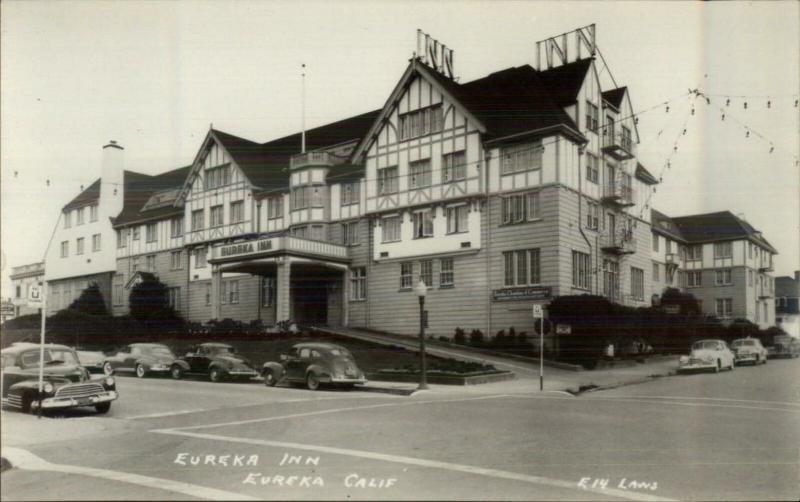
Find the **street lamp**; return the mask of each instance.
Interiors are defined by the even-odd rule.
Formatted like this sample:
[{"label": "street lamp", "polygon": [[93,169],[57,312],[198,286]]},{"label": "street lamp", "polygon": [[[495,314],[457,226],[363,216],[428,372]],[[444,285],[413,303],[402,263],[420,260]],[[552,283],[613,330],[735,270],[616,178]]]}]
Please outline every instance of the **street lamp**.
[{"label": "street lamp", "polygon": [[420,313],[420,361],[421,365],[420,382],[418,388],[420,390],[428,389],[427,382],[426,365],[425,332],[425,325],[426,317],[424,309],[425,297],[428,289],[424,281],[421,278],[414,289],[419,299]]}]

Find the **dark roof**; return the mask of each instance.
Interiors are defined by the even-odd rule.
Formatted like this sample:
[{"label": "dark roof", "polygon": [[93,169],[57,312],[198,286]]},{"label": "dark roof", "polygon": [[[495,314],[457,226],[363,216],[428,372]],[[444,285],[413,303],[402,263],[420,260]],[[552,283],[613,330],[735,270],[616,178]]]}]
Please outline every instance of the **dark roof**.
[{"label": "dark roof", "polygon": [[611,105],[619,110],[621,107],[623,98],[628,87],[623,86],[618,88],[602,92],[602,98]]},{"label": "dark roof", "polygon": [[685,240],[681,234],[677,225],[666,215],[652,208],[651,213],[651,227],[653,231],[670,237],[679,241],[684,242]]},{"label": "dark roof", "polygon": [[756,242],[773,252],[778,253],[761,234],[745,221],[729,211],[719,212],[671,218],[680,230],[681,234],[687,242],[723,241],[747,238]]},{"label": "dark roof", "polygon": [[637,164],[635,172],[635,176],[642,181],[648,184],[653,185],[658,184],[659,180],[655,178],[653,174],[648,171],[642,164],[638,163]]},{"label": "dark roof", "polygon": [[63,207],[64,212],[65,211],[85,206],[99,201],[100,191],[100,177],[90,185]]},{"label": "dark roof", "polygon": [[800,297],[800,281],[788,276],[775,277],[775,297]]},{"label": "dark roof", "polygon": [[180,188],[183,184],[192,166],[187,166],[154,176],[128,171],[124,171],[124,182],[125,188],[123,209],[114,221],[114,226],[119,226],[147,220],[162,218],[166,216],[175,215],[184,213],[182,207],[176,207],[172,205],[163,206],[143,211],[145,205],[154,193],[164,190]]},{"label": "dark roof", "polygon": [[331,167],[325,181],[329,183],[343,183],[355,181],[363,177],[365,172],[365,167],[362,165],[347,163],[343,163]]},{"label": "dark roof", "polygon": [[555,102],[561,106],[568,106],[575,103],[579,92],[586,77],[586,73],[590,70],[592,59],[583,59],[541,72],[540,74],[543,82],[547,87]]}]

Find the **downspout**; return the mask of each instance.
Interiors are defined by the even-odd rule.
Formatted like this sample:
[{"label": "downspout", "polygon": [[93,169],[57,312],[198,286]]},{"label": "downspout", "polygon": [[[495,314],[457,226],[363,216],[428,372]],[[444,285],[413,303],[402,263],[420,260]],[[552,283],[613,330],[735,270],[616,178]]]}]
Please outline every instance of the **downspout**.
[{"label": "downspout", "polygon": [[[578,196],[579,194],[578,203],[578,229],[581,235],[589,247],[589,253],[590,257],[593,257],[593,247],[590,241],[584,232],[582,226],[582,183],[583,173],[581,161],[585,152],[585,147],[586,143],[578,147]],[[597,275],[595,271],[595,276],[597,282]],[[596,281],[596,290],[597,288],[597,283]]]},{"label": "downspout", "polygon": [[492,305],[491,290],[492,286],[491,279],[491,268],[490,264],[491,246],[491,205],[489,181],[489,164],[491,157],[490,151],[484,152],[484,173],[482,173],[485,181],[484,185],[486,209],[486,223],[485,227],[486,231],[486,288],[487,292],[486,301],[486,320],[487,318],[486,333],[487,338],[491,335],[492,313]]}]

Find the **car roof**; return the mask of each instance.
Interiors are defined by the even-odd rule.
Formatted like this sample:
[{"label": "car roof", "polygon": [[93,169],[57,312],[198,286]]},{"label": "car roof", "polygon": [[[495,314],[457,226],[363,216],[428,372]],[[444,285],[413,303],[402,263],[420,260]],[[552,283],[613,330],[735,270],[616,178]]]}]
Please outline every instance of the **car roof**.
[{"label": "car roof", "polygon": [[231,345],[222,343],[214,342],[206,342],[208,343],[204,343],[200,344],[200,346],[207,347],[222,347],[231,348]]},{"label": "car roof", "polygon": [[326,350],[337,349],[348,350],[344,347],[336,344],[317,342],[306,342],[302,343],[294,344],[293,348],[301,348],[322,349]]},{"label": "car roof", "polygon": [[133,344],[129,344],[129,346],[134,347],[165,347],[169,348],[166,345],[158,343],[131,343]]},{"label": "car roof", "polygon": [[[16,354],[29,349],[34,348],[39,348],[40,344],[36,343],[26,342],[15,342],[13,345],[2,350],[2,353],[9,354]],[[66,350],[74,350],[73,348],[65,345],[55,344],[45,344],[46,348]]]},{"label": "car roof", "polygon": [[704,340],[699,340],[693,343],[710,342],[723,342],[723,340],[719,339],[702,339]]}]

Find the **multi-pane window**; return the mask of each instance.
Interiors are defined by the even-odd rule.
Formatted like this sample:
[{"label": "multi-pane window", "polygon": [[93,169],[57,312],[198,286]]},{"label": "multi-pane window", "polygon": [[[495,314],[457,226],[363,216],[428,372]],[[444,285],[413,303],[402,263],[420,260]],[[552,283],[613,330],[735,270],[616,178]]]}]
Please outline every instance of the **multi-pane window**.
[{"label": "multi-pane window", "polygon": [[531,193],[513,195],[502,199],[502,220],[504,224],[516,223],[535,220],[540,218],[540,196],[539,192],[529,192]]},{"label": "multi-pane window", "polygon": [[701,271],[687,271],[686,274],[687,287],[698,287],[702,286],[702,276]]},{"label": "multi-pane window", "polygon": [[420,279],[424,282],[426,286],[431,287],[434,285],[432,280],[433,274],[433,260],[425,260],[420,262]]},{"label": "multi-pane window", "polygon": [[212,288],[212,284],[210,282],[205,284],[205,304],[207,305],[211,305]]},{"label": "multi-pane window", "polygon": [[401,237],[401,216],[393,216],[391,217],[382,218],[382,243],[400,241]]},{"label": "multi-pane window", "polygon": [[466,158],[464,150],[443,155],[442,160],[443,178],[443,182],[449,182],[457,180],[461,180],[466,178]]},{"label": "multi-pane window", "polygon": [[715,271],[715,285],[732,285],[732,273],[731,269],[723,269]]},{"label": "multi-pane window", "polygon": [[358,222],[350,222],[342,224],[342,228],[343,244],[346,246],[354,246],[359,243],[358,228]]},{"label": "multi-pane window", "polygon": [[84,254],[84,239],[85,238],[81,237],[76,239],[76,255],[80,255]]},{"label": "multi-pane window", "polygon": [[191,215],[192,231],[202,230],[205,226],[204,209],[199,209],[192,211]]},{"label": "multi-pane window", "polygon": [[101,234],[94,234],[92,237],[92,250],[93,252],[97,252],[101,251]]},{"label": "multi-pane window", "polygon": [[716,300],[716,313],[717,317],[724,318],[728,318],[732,316],[732,298],[721,298]]},{"label": "multi-pane window", "polygon": [[594,230],[598,230],[599,224],[599,214],[600,210],[598,205],[591,202],[587,204],[587,219],[586,224],[587,228]]},{"label": "multi-pane window", "polygon": [[210,208],[210,227],[216,227],[224,225],[224,205],[217,205]]},{"label": "multi-pane window", "polygon": [[96,205],[93,205],[89,206],[90,212],[90,222],[94,222],[98,220],[98,205],[94,204]]},{"label": "multi-pane window", "polygon": [[441,258],[440,261],[440,279],[439,283],[440,287],[452,287],[454,284],[454,263],[453,258]]},{"label": "multi-pane window", "polygon": [[230,176],[230,166],[222,166],[206,170],[205,183],[205,189],[208,190],[216,188],[230,184],[231,177]]},{"label": "multi-pane window", "polygon": [[432,184],[431,166],[430,159],[426,159],[409,163],[410,173],[410,188],[414,189],[419,188],[428,187]]},{"label": "multi-pane window", "polygon": [[465,204],[457,206],[451,206],[446,208],[447,233],[455,233],[466,232],[468,229],[468,206]]},{"label": "multi-pane window", "polygon": [[366,267],[358,267],[350,269],[351,293],[351,300],[364,300],[366,297]]},{"label": "multi-pane window", "polygon": [[659,251],[659,246],[660,236],[656,234],[653,234],[652,237],[653,247],[652,245],[654,253]]},{"label": "multi-pane window", "polygon": [[301,186],[303,187],[297,187],[292,189],[291,196],[292,210],[304,209],[309,207],[309,192],[311,187]]},{"label": "multi-pane window", "polygon": [[70,210],[66,210],[63,214],[64,215],[63,224],[63,228],[68,229],[66,228],[71,228],[71,220],[72,220],[71,216],[72,212]]},{"label": "multi-pane window", "polygon": [[425,210],[417,211],[413,213],[413,237],[416,238],[433,237],[433,219],[432,210],[427,209]]},{"label": "multi-pane window", "polygon": [[77,225],[81,225],[84,224],[84,209],[86,208],[80,208],[76,210],[77,220]]},{"label": "multi-pane window", "polygon": [[724,242],[722,243],[714,243],[714,259],[731,258],[732,256],[732,242]]},{"label": "multi-pane window", "polygon": [[572,256],[572,286],[576,288],[589,289],[591,282],[591,266],[590,255],[583,252],[573,251]]},{"label": "multi-pane window", "polygon": [[597,132],[598,128],[599,116],[599,110],[597,106],[587,100],[586,105],[586,128],[591,131]]},{"label": "multi-pane window", "polygon": [[421,109],[400,115],[399,120],[399,125],[400,141],[443,130],[443,110],[441,105],[434,106]]},{"label": "multi-pane window", "polygon": [[359,182],[350,182],[341,184],[341,205],[348,205],[355,204],[359,203]]},{"label": "multi-pane window", "polygon": [[660,280],[660,265],[657,263],[653,263],[652,268],[652,278],[655,282]]},{"label": "multi-pane window", "polygon": [[267,201],[267,215],[268,219],[274,219],[283,217],[283,195],[274,197],[270,197]]},{"label": "multi-pane window", "polygon": [[320,241],[326,240],[325,233],[325,226],[321,225],[311,225],[310,230],[310,239]]},{"label": "multi-pane window", "polygon": [[698,261],[702,259],[702,244],[698,244],[696,245],[690,245],[687,249],[687,261]]},{"label": "multi-pane window", "polygon": [[140,268],[140,257],[136,256],[138,257],[133,257],[131,260],[131,271],[132,273],[136,273]]},{"label": "multi-pane window", "polygon": [[621,128],[622,133],[621,142],[621,147],[627,151],[632,153],[632,138],[630,129],[623,125]]},{"label": "multi-pane window", "polygon": [[169,287],[168,290],[168,306],[177,311],[181,310],[180,306],[181,306],[181,287]]},{"label": "multi-pane window", "polygon": [[176,238],[183,235],[183,217],[182,216],[178,217],[170,219],[170,234],[172,238]]},{"label": "multi-pane window", "polygon": [[172,270],[182,269],[182,251],[179,250],[171,252],[171,259],[170,261]]},{"label": "multi-pane window", "polygon": [[400,273],[400,289],[411,289],[413,286],[413,262],[402,262],[400,265],[401,270]]},{"label": "multi-pane window", "polygon": [[195,261],[195,268],[203,268],[207,266],[207,262],[206,247],[200,247],[193,250]]},{"label": "multi-pane window", "polygon": [[507,147],[502,148],[501,159],[501,174],[507,174],[518,172],[539,169],[542,167],[542,158],[544,149],[540,141]]},{"label": "multi-pane window", "polygon": [[121,274],[117,274],[114,276],[113,289],[113,303],[115,306],[124,305],[124,294],[123,277]]},{"label": "multi-pane window", "polygon": [[638,300],[640,301],[644,300],[644,270],[635,267],[631,267],[631,294],[634,300]]},{"label": "multi-pane window", "polygon": [[261,301],[263,307],[268,307],[272,305],[275,297],[276,281],[275,277],[263,277],[261,284]]},{"label": "multi-pane window", "polygon": [[304,239],[306,239],[309,237],[309,233],[308,226],[299,226],[297,227],[292,227],[291,232],[292,236]]},{"label": "multi-pane window", "polygon": [[311,207],[324,207],[325,200],[322,186],[314,185],[316,186],[307,187],[309,191],[310,195],[310,203]]},{"label": "multi-pane window", "polygon": [[599,180],[599,161],[598,157],[590,153],[587,153],[586,160],[586,179],[591,182],[597,184]]},{"label": "multi-pane window", "polygon": [[377,170],[378,180],[378,194],[383,195],[395,193],[398,191],[398,168],[396,166],[379,169]]},{"label": "multi-pane window", "polygon": [[230,280],[228,281],[222,281],[220,284],[220,298],[222,305],[227,303],[234,304],[239,303],[239,280]]},{"label": "multi-pane window", "polygon": [[230,203],[230,213],[231,223],[239,223],[244,221],[244,201],[236,201]]},{"label": "multi-pane window", "polygon": [[603,292],[604,296],[613,301],[616,301],[619,297],[619,263],[611,260],[604,260],[603,265]]},{"label": "multi-pane window", "polygon": [[529,249],[514,251],[504,252],[504,282],[505,286],[528,285],[539,284],[540,280],[540,253],[539,249]]},{"label": "multi-pane window", "polygon": [[140,239],[140,227],[138,226],[134,226],[131,230],[132,240],[137,241]]},{"label": "multi-pane window", "polygon": [[63,241],[61,242],[60,255],[63,259],[64,258],[68,256],[68,241]]},{"label": "multi-pane window", "polygon": [[152,272],[156,270],[156,255],[147,255],[146,258],[146,270],[150,271]]},{"label": "multi-pane window", "polygon": [[148,223],[145,228],[146,238],[146,242],[155,242],[157,239],[157,223]]}]

